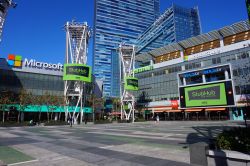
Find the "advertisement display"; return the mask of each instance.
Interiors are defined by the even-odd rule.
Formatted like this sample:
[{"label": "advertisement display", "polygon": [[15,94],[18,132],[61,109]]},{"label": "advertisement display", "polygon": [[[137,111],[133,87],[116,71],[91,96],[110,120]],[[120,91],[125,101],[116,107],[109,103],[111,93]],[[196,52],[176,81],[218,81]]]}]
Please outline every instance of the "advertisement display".
[{"label": "advertisement display", "polygon": [[185,97],[186,107],[208,106],[217,105],[226,105],[227,103],[226,96],[225,87],[224,83],[218,83],[220,84],[204,85],[200,86],[190,87],[185,88]]},{"label": "advertisement display", "polygon": [[192,86],[182,87],[179,89],[180,93],[180,100],[181,108],[200,107],[222,106],[230,106],[235,105],[234,100],[234,96],[232,86],[232,82],[230,81],[224,81],[226,82],[213,83],[200,85]]},{"label": "advertisement display", "polygon": [[134,77],[125,77],[125,90],[129,90],[136,91],[138,90],[138,79]]},{"label": "advertisement display", "polygon": [[78,81],[91,82],[92,79],[91,74],[91,67],[86,65],[80,64],[64,64],[64,69],[63,80]]}]

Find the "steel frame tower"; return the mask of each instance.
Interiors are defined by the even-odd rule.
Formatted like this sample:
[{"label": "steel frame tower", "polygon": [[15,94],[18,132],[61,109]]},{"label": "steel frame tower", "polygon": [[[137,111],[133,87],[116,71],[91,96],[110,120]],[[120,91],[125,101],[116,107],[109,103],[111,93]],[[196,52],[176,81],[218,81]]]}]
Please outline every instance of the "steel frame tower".
[{"label": "steel frame tower", "polygon": [[[66,34],[66,48],[65,63],[68,64],[86,64],[87,62],[87,55],[88,41],[90,37],[90,31],[88,26],[86,22],[84,23],[78,23],[73,21],[71,22],[67,22],[65,26]],[[80,113],[80,122],[81,124],[83,119],[84,93],[84,82],[80,81],[72,81],[66,80],[68,81],[65,81],[64,93],[66,105],[65,110],[65,120],[67,120],[68,116],[74,118],[75,122],[78,118]],[[74,107],[73,113],[71,116],[70,112],[70,107]],[[80,105],[80,110],[77,114],[76,112]]]},{"label": "steel frame tower", "polygon": [[1,43],[3,28],[4,24],[7,13],[9,8],[11,7],[15,8],[16,7],[16,3],[15,3],[11,0],[0,0],[0,41]]},{"label": "steel frame tower", "polygon": [[[119,53],[120,73],[120,78],[121,82],[120,87],[121,97],[120,95],[121,109],[121,120],[125,114],[125,119],[128,120],[130,119],[132,112],[132,122],[134,122],[135,100],[135,98],[133,94],[127,90],[125,88],[125,77],[134,77],[134,73],[133,71],[135,67],[135,47],[133,44],[132,46],[130,45],[120,44],[119,49]],[[128,106],[128,109],[124,108]]]}]

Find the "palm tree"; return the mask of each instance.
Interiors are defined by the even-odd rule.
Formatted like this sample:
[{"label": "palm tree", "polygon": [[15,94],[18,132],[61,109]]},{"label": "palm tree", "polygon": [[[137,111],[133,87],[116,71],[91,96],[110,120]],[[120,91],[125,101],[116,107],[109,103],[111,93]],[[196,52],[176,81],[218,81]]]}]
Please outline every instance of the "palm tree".
[{"label": "palm tree", "polygon": [[117,121],[117,116],[118,108],[120,108],[121,107],[120,98],[113,98],[112,101],[113,105],[115,105],[116,119]]}]

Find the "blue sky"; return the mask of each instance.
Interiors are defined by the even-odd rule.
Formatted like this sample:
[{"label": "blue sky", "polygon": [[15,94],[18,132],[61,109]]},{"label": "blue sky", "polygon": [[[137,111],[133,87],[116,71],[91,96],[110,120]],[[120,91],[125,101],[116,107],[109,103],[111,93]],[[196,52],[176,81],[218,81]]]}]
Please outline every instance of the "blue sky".
[{"label": "blue sky", "polygon": [[[64,62],[65,52],[65,32],[63,27],[66,22],[73,19],[80,22],[87,21],[91,28],[93,27],[94,7],[94,0],[15,0],[18,5],[16,9],[10,9],[7,18],[5,25],[1,43],[0,44],[0,57],[6,58],[8,54],[16,54],[28,58],[32,58],[38,61],[50,62],[53,63]],[[198,6],[200,13],[202,29],[203,32],[208,32],[239,21],[248,19],[245,4],[245,0],[160,0],[160,7],[161,13],[173,3],[186,7]],[[88,64],[92,64],[92,45],[90,44],[89,49]],[[92,38],[90,42],[92,44]]]}]

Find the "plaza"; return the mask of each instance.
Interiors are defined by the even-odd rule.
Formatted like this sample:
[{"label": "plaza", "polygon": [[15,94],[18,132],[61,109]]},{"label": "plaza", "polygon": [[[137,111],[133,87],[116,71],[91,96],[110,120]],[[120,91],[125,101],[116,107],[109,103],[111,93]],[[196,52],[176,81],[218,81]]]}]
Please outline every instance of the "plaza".
[{"label": "plaza", "polygon": [[153,122],[123,123],[118,123],[98,125],[89,124],[85,125],[63,126],[54,126],[48,127],[42,126],[24,127],[0,128],[0,160],[10,165],[26,166],[55,165],[67,165],[82,166],[89,165],[93,166],[102,165],[122,165],[126,166],[155,165],[160,165],[183,166],[190,165],[189,146],[194,143],[201,142],[208,142],[224,129],[241,125],[239,121],[218,121],[214,122],[202,121],[189,121],[184,123],[183,121],[175,121],[169,122],[161,121],[158,123]]}]

